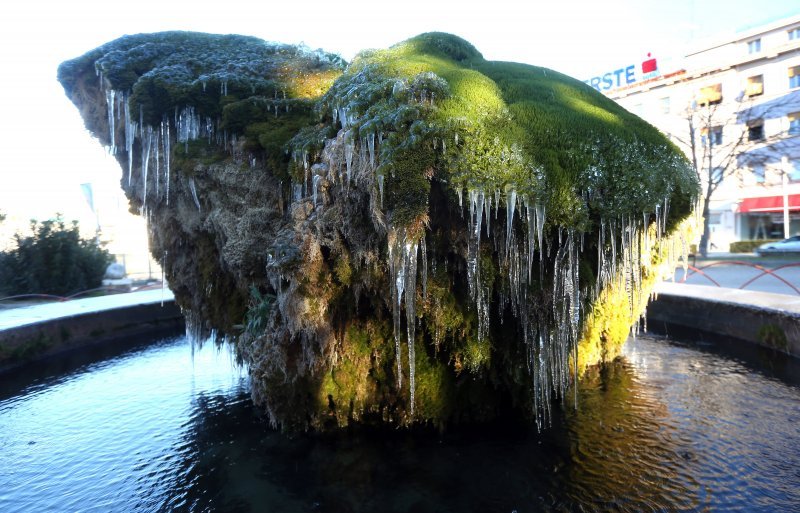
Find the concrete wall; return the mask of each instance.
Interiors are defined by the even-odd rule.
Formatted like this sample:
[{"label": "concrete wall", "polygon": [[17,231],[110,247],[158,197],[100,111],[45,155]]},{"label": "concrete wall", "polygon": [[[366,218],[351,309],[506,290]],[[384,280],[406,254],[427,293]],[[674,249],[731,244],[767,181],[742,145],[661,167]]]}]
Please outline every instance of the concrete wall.
[{"label": "concrete wall", "polygon": [[655,332],[675,336],[691,336],[699,340],[718,340],[725,338],[762,345],[800,358],[800,297],[706,286],[668,283],[662,283],[656,300],[649,304],[647,314],[648,329]]},{"label": "concrete wall", "polygon": [[40,359],[81,348],[136,336],[151,336],[155,333],[177,332],[184,326],[184,320],[180,310],[172,298],[164,301],[162,306],[161,301],[125,305],[103,310],[80,313],[66,317],[41,320],[0,330],[0,372]]}]

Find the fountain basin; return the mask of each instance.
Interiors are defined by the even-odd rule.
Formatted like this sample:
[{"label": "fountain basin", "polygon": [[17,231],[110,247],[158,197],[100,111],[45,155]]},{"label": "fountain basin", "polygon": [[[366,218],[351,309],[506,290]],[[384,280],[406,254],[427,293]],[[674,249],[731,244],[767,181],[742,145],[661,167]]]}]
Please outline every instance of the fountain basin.
[{"label": "fountain basin", "polygon": [[692,333],[701,339],[716,341],[724,338],[762,345],[800,358],[800,298],[787,295],[725,288],[664,282],[657,286],[658,299],[649,305],[647,314],[649,330],[669,335],[682,336]]},{"label": "fountain basin", "polygon": [[40,359],[91,346],[104,344],[123,338],[141,336],[153,336],[178,329],[183,326],[183,317],[170,290],[150,290],[117,295],[75,300],[0,311],[0,372]]}]

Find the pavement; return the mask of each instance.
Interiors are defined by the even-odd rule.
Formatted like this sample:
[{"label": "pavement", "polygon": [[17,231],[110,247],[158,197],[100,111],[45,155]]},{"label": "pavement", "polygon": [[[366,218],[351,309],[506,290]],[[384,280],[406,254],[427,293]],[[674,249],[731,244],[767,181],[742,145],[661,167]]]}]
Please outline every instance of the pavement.
[{"label": "pavement", "polygon": [[718,288],[742,289],[744,290],[796,296],[800,296],[800,257],[757,257],[752,254],[737,254],[719,253],[710,255],[705,259],[698,258],[694,263],[690,258],[690,264],[696,269],[689,269],[686,275],[681,267],[676,270],[674,282]]},{"label": "pavement", "polygon": [[174,297],[172,292],[167,288],[141,291],[97,297],[41,304],[4,310],[0,311],[0,331],[48,321],[69,318],[86,314],[113,310],[140,305],[156,304],[165,301],[172,301]]},{"label": "pavement", "polygon": [[790,296],[768,292],[763,292],[720,287],[713,287],[680,283],[663,282],[656,285],[655,291],[656,295],[663,294],[691,298],[710,302],[749,307],[764,310],[771,310],[800,316],[800,295]]}]

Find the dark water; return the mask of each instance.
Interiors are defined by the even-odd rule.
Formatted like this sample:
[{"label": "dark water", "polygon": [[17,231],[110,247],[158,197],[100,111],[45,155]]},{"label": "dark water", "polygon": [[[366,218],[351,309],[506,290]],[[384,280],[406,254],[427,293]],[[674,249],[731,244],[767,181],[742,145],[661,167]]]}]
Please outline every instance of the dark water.
[{"label": "dark water", "polygon": [[352,511],[411,512],[656,511],[800,511],[800,387],[785,378],[797,369],[775,360],[749,361],[701,348],[643,337],[628,343],[623,360],[589,376],[579,388],[577,410],[570,403],[547,432],[498,425],[444,434],[391,432],[290,438],[268,429],[248,398],[246,376],[234,367],[228,353],[209,346],[194,353],[183,337],[123,350],[93,362],[74,362],[0,378],[0,511],[126,511],[345,512]]}]

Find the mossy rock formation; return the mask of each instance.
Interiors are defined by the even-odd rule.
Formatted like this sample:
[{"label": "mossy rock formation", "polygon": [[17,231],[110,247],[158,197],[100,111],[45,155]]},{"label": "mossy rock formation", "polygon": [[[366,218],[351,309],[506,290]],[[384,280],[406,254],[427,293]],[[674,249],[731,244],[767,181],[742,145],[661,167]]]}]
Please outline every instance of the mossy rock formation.
[{"label": "mossy rock formation", "polygon": [[486,61],[468,42],[449,34],[426,33],[385,50],[364,51],[349,64],[327,53],[240,36],[173,32],[125,36],[60,66],[59,79],[93,134],[115,154],[123,170],[122,186],[134,207],[149,219],[153,255],[160,261],[192,329],[230,342],[249,369],[253,396],[284,429],[324,428],[353,422],[410,424],[484,420],[509,411],[546,424],[553,399],[565,395],[573,377],[590,364],[614,357],[646,305],[650,289],[686,247],[682,222],[690,213],[698,185],[684,156],[654,128],[579,81],[550,70],[522,64]]}]

